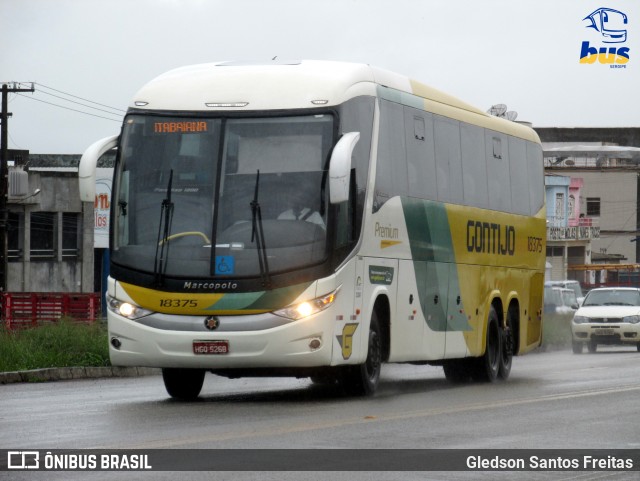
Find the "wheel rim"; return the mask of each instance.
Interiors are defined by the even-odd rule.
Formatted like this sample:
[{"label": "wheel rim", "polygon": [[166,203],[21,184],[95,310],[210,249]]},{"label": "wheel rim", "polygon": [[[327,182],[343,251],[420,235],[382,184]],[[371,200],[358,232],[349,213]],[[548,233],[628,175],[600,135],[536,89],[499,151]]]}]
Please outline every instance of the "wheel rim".
[{"label": "wheel rim", "polygon": [[496,331],[496,327],[495,323],[491,323],[491,330],[487,340],[487,354],[488,358],[489,366],[492,370],[496,370],[499,368],[500,350],[500,344],[498,335]]},{"label": "wheel rim", "polygon": [[505,366],[510,364],[513,353],[513,341],[512,332],[509,321],[507,321],[507,326],[503,333],[503,348],[501,351],[502,361]]}]

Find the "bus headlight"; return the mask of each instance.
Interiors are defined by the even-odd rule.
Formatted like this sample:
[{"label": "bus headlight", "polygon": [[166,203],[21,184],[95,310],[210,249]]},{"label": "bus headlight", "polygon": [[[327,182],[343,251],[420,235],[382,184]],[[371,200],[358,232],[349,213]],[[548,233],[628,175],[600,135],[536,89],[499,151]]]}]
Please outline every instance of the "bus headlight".
[{"label": "bus headlight", "polygon": [[107,295],[107,306],[110,311],[114,313],[127,318],[133,320],[152,314],[152,311],[145,309],[139,307],[127,302],[121,301]]},{"label": "bus headlight", "polygon": [[334,291],[323,296],[297,304],[291,305],[282,309],[272,312],[276,315],[290,319],[297,320],[310,316],[326,309],[335,301],[339,288]]}]

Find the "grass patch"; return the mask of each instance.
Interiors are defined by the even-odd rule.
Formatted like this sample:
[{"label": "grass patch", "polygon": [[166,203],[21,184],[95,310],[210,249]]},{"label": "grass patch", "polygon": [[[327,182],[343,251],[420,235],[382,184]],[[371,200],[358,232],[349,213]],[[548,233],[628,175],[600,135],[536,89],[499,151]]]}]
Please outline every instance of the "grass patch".
[{"label": "grass patch", "polygon": [[109,366],[108,337],[106,325],[100,322],[96,322],[91,324],[75,323],[68,320],[60,320],[59,322],[22,330],[10,331],[4,328],[0,328],[0,371],[15,371],[55,367],[72,367]]}]

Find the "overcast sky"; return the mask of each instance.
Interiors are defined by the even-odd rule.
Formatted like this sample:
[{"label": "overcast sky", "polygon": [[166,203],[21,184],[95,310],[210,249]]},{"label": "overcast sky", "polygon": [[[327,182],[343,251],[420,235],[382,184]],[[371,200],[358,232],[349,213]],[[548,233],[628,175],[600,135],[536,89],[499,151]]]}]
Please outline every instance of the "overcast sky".
[{"label": "overcast sky", "polygon": [[[640,3],[636,0],[159,0],[0,0],[0,82],[36,82],[36,92],[9,96],[9,148],[29,150],[33,153],[81,153],[92,141],[118,132],[123,113],[103,106],[125,110],[135,92],[146,82],[169,69],[185,65],[228,60],[319,59],[362,62],[401,73],[457,96],[485,110],[499,102],[518,112],[518,118],[542,127],[640,126]],[[627,41],[623,44],[609,44],[583,19],[601,6],[618,10],[627,14]],[[627,67],[614,69],[605,64],[580,65],[581,42],[590,41],[590,46],[629,49]],[[60,106],[114,119],[110,120],[64,109]],[[59,96],[81,104],[70,103]]]}]

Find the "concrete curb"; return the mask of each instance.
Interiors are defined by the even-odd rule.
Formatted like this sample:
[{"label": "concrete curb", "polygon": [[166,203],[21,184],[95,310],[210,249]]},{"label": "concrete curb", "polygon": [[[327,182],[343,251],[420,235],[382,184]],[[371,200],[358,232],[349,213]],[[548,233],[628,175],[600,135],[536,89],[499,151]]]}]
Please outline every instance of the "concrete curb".
[{"label": "concrete curb", "polygon": [[29,382],[48,382],[81,379],[92,379],[114,377],[135,377],[161,374],[161,370],[157,368],[133,367],[68,367],[66,368],[47,368],[23,371],[5,372],[0,372],[0,384],[20,383]]}]

